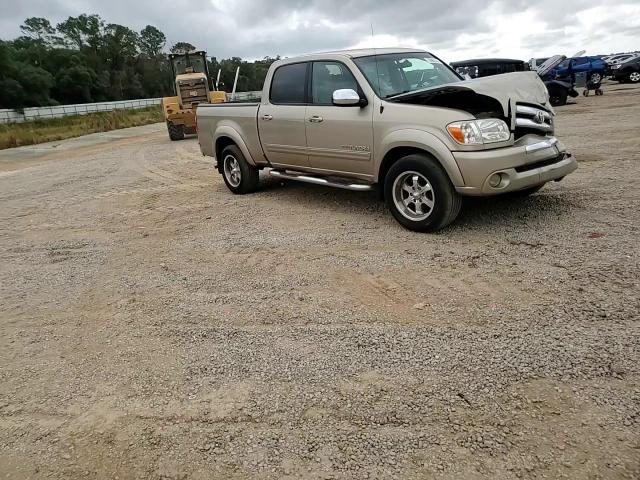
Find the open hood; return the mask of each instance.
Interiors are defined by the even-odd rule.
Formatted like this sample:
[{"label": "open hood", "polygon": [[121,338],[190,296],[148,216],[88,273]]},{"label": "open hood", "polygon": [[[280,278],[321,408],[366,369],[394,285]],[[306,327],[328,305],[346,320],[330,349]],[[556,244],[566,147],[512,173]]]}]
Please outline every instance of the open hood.
[{"label": "open hood", "polygon": [[536,72],[527,72],[517,72],[485,77],[448,84],[399,95],[386,99],[391,102],[419,104],[455,108],[467,111],[475,115],[479,112],[487,112],[490,107],[495,111],[500,107],[502,114],[507,118],[518,102],[540,105],[551,110],[548,100],[548,91]]},{"label": "open hood", "polygon": [[549,73],[555,68],[563,62],[567,57],[563,55],[556,55],[551,57],[538,67],[537,72],[540,77],[543,77]]}]

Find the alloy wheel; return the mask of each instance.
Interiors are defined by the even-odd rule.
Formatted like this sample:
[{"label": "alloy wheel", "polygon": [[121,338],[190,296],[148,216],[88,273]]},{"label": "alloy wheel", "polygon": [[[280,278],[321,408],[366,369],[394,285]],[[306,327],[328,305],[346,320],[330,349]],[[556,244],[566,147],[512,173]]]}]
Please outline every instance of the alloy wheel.
[{"label": "alloy wheel", "polygon": [[428,179],[421,173],[414,171],[408,171],[402,173],[395,179],[392,190],[394,203],[399,212],[405,217],[413,221],[422,221],[429,217],[433,211],[435,203],[435,198],[433,189]]},{"label": "alloy wheel", "polygon": [[223,163],[224,173],[225,177],[231,186],[236,187],[240,186],[241,180],[241,173],[240,166],[238,161],[233,155],[228,155],[224,158]]}]

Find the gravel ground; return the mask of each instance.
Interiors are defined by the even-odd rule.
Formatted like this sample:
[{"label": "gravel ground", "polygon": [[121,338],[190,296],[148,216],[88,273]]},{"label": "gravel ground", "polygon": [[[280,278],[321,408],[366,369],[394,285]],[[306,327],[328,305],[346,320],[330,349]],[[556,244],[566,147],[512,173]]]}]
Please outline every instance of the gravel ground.
[{"label": "gravel ground", "polygon": [[372,194],[347,192],[265,179],[260,193],[233,197],[193,139],[171,143],[162,124],[4,152],[0,156],[0,346],[0,468],[3,478],[300,479],[557,479],[640,479],[640,189],[640,87],[609,84],[603,97],[588,97],[558,109],[558,134],[573,150],[581,164],[577,173],[525,200],[468,200],[457,223],[435,236],[404,231]]}]

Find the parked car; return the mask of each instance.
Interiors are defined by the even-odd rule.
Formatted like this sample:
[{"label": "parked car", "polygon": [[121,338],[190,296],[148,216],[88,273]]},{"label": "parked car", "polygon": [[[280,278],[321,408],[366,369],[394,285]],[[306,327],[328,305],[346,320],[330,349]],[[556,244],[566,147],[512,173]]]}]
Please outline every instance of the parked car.
[{"label": "parked car", "polygon": [[450,64],[459,74],[463,76],[467,75],[471,78],[476,78],[512,72],[529,70],[529,66],[523,60],[507,59],[490,58],[486,59],[477,59],[454,62]]},{"label": "parked car", "polygon": [[620,82],[627,82],[636,83],[640,82],[640,57],[636,57],[623,63],[617,64],[611,66],[612,72],[612,77],[616,80]]},{"label": "parked car", "polygon": [[628,53],[624,54],[620,54],[602,58],[607,64],[612,65],[623,63],[627,61],[635,58],[639,56],[637,53]]},{"label": "parked car", "polygon": [[564,78],[571,77],[579,73],[585,73],[586,81],[593,84],[600,84],[604,77],[608,65],[600,57],[592,56],[588,56],[584,57],[580,57],[568,58],[554,68],[552,73],[554,74],[556,78]]},{"label": "parked car", "polygon": [[557,66],[566,61],[567,57],[563,55],[556,55],[547,59],[541,64],[537,64],[535,69],[547,88],[549,95],[551,106],[561,106],[566,104],[569,97],[578,97],[579,94],[575,87],[575,78],[572,76],[568,77],[558,78],[556,70]]},{"label": "parked car", "polygon": [[418,231],[435,231],[451,223],[460,211],[462,197],[466,195],[486,196],[507,193],[526,196],[538,190],[547,182],[560,180],[577,168],[577,163],[561,142],[554,137],[553,109],[549,106],[547,90],[535,72],[520,72],[464,81],[450,67],[429,52],[404,49],[367,49],[322,53],[280,60],[271,65],[267,74],[260,103],[201,104],[197,111],[199,145],[203,155],[214,157],[216,165],[228,188],[235,194],[245,194],[258,189],[260,169],[267,169],[274,178],[299,181],[358,191],[373,190],[377,185],[393,216],[406,228]]}]

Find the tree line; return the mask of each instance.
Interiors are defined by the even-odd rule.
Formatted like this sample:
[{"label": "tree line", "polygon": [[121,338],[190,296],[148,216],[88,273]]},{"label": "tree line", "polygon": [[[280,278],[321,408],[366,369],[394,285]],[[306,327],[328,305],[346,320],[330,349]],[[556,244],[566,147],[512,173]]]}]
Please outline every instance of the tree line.
[{"label": "tree line", "polygon": [[[33,17],[26,19],[20,27],[21,36],[9,41],[0,40],[0,108],[20,109],[25,107],[159,97],[173,95],[174,81],[165,50],[167,37],[158,28],[148,25],[139,32],[122,25],[105,22],[100,16],[83,14],[58,23],[55,27],[47,18]],[[227,92],[232,88],[236,70],[240,66],[237,91],[260,90],[270,64],[278,58],[267,57],[255,62],[249,62],[237,57],[219,60],[212,56],[209,60],[209,69],[214,79],[221,68],[221,84]],[[179,42],[170,47],[171,52],[196,49],[189,42]]]}]

